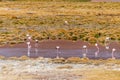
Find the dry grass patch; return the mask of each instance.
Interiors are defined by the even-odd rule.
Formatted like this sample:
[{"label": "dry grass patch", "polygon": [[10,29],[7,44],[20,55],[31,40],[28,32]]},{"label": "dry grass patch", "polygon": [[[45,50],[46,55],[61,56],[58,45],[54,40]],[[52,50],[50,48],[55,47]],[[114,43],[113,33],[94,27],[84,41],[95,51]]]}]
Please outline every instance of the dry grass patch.
[{"label": "dry grass patch", "polygon": [[65,66],[60,66],[56,68],[58,69],[72,69],[73,67],[69,65],[63,65]]},{"label": "dry grass patch", "polygon": [[67,59],[66,62],[69,63],[77,63],[81,61],[82,60],[78,57],[71,57]]},{"label": "dry grass patch", "polygon": [[[19,2],[15,1],[11,2],[0,2],[0,30],[1,28],[0,35],[1,33],[0,43],[6,42],[13,43],[14,45],[14,42],[9,42],[12,41],[17,41],[15,44],[21,42],[23,42],[26,37],[25,35],[30,32],[33,37],[33,39],[37,39],[36,38],[40,40],[43,39],[56,39],[61,38],[59,39],[76,40],[83,40],[88,41],[92,43],[96,43],[97,39],[100,43],[103,43],[106,35],[107,36],[109,35],[112,39],[113,40],[120,40],[119,28],[120,16],[119,18],[120,10],[120,3],[95,3],[85,2],[87,3],[81,2],[74,2],[74,0],[72,0],[73,2],[67,2],[62,1],[58,2],[54,1],[53,2],[41,1],[26,1],[28,2],[23,1]],[[59,29],[63,29],[67,30],[65,32],[59,31],[57,30]],[[64,21],[68,21],[69,25],[65,25]],[[78,29],[73,29],[76,28]],[[114,25],[114,29],[113,27]]]},{"label": "dry grass patch", "polygon": [[85,57],[87,58],[74,57],[71,57],[67,59],[66,62],[67,63],[82,63],[80,64],[85,63],[89,63],[90,62],[89,58]]},{"label": "dry grass patch", "polygon": [[22,56],[18,59],[21,60],[26,60],[31,59],[27,56]]},{"label": "dry grass patch", "polygon": [[65,59],[63,58],[55,58],[53,59],[52,59],[48,62],[59,63],[65,63]]},{"label": "dry grass patch", "polygon": [[18,60],[20,58],[16,57],[11,57],[7,59],[14,60]]},{"label": "dry grass patch", "polygon": [[0,56],[0,59],[3,60],[5,59],[5,56]]}]

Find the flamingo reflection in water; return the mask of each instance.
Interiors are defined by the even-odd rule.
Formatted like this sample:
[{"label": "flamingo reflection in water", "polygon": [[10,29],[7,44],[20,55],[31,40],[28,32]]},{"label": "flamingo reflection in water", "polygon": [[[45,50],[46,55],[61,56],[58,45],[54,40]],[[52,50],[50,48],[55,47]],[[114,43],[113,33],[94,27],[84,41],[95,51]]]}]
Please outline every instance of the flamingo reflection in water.
[{"label": "flamingo reflection in water", "polygon": [[38,40],[36,38],[35,43],[35,54],[37,57],[38,53]]}]

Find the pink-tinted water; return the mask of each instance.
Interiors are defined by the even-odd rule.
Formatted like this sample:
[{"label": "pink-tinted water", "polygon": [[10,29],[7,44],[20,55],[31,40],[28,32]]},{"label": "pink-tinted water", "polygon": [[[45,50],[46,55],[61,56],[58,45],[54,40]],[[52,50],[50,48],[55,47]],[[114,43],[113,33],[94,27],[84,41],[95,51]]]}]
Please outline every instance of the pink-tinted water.
[{"label": "pink-tinted water", "polygon": [[[32,41],[31,43],[32,47],[30,51],[30,55],[29,56],[33,58],[41,56],[44,57],[54,58],[58,55],[57,54],[56,46],[60,46],[59,53],[58,52],[59,57],[65,57],[63,58],[74,57],[83,57],[83,45],[86,45],[87,47],[88,52],[87,53],[87,57],[95,59],[93,58],[101,58],[105,59],[107,58],[111,58],[112,49],[115,48],[116,50],[114,54],[114,55],[116,58],[120,58],[120,44],[115,42],[112,42],[110,45],[110,49],[108,50],[105,49],[105,47],[99,44],[98,47],[100,48],[100,52],[99,52],[97,57],[95,57],[95,53],[97,50],[97,49],[94,45],[90,45],[88,42],[78,41],[75,42],[67,40],[44,40],[46,41],[41,41],[38,43],[38,47],[36,48],[35,48],[35,42]],[[1,47],[0,50],[0,55],[2,55],[8,57],[12,57],[14,56],[19,57],[24,55],[28,56],[27,51],[28,51],[27,46],[27,44],[25,43],[21,43],[23,44],[17,44],[13,46],[6,45]],[[36,49],[37,49],[37,53],[36,50]]]}]

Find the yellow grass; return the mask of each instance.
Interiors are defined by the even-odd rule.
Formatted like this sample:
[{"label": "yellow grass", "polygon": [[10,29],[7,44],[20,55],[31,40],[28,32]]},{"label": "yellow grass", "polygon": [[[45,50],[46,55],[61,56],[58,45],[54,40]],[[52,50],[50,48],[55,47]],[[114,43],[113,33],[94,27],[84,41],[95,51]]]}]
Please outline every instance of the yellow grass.
[{"label": "yellow grass", "polygon": [[[43,39],[49,39],[47,38],[55,39],[60,38],[64,39],[77,40],[81,39],[93,43],[97,42],[97,40],[102,43],[103,43],[106,36],[110,36],[112,39],[113,40],[118,39],[116,40],[120,40],[119,30],[120,14],[120,3],[102,3],[82,2],[62,2],[64,1],[59,2],[53,1],[54,2],[35,1],[17,1],[13,2],[0,2],[0,29],[8,28],[7,29],[7,31],[1,32],[0,31],[1,36],[0,39],[0,43],[12,41],[23,42],[26,37],[25,35],[28,33],[33,36],[33,39],[37,39],[36,38],[40,40]],[[69,25],[65,25],[64,21],[68,21]],[[65,31],[66,32],[62,32],[61,29]],[[98,33],[102,34],[99,36],[96,34],[100,34]],[[73,35],[69,35],[71,34],[72,31],[73,33]],[[72,30],[69,29],[73,28],[72,29]],[[112,30],[112,34],[111,32]]]}]

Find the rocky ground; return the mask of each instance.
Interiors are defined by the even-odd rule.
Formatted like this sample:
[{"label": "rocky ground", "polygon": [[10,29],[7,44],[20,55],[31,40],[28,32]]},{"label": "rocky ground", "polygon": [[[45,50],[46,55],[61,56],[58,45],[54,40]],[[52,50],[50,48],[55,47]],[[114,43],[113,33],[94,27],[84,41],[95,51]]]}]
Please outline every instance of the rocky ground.
[{"label": "rocky ground", "polygon": [[[58,63],[48,62],[51,60],[46,58],[47,59],[40,58],[42,59],[38,58],[40,59],[30,59],[22,61],[18,60],[0,60],[0,80],[94,80],[94,79],[101,80],[119,80],[120,70],[120,65],[114,64],[107,65],[101,64],[102,65],[85,64],[78,64],[68,63],[64,64]],[[99,78],[99,77],[103,77],[100,79]]]}]

